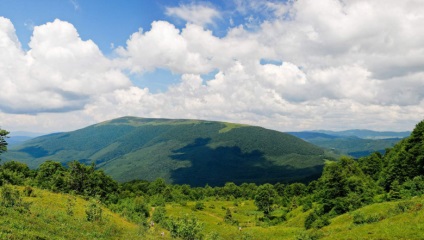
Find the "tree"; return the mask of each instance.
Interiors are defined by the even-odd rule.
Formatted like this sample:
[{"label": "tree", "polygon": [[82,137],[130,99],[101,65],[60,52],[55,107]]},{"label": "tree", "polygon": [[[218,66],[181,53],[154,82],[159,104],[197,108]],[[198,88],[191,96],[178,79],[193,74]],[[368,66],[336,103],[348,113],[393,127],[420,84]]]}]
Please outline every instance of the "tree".
[{"label": "tree", "polygon": [[65,180],[67,172],[65,168],[58,162],[50,161],[46,161],[39,166],[36,177],[36,183],[37,183],[39,187],[52,190],[55,191],[66,191],[67,189],[66,182]]},{"label": "tree", "polygon": [[258,208],[258,210],[263,211],[265,215],[269,215],[272,209],[272,205],[276,202],[276,199],[278,195],[276,191],[273,186],[273,185],[267,183],[258,187],[257,192],[255,196],[255,200],[254,202],[255,204]]},{"label": "tree", "polygon": [[7,151],[7,146],[8,144],[5,139],[9,137],[7,135],[10,133],[8,132],[7,131],[0,128],[0,154]]}]

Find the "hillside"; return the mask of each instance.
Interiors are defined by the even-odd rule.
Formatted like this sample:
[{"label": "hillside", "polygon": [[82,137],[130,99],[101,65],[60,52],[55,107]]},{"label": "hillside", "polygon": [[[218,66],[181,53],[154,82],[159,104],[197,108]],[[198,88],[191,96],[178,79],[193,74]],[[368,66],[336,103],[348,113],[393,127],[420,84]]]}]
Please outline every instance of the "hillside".
[{"label": "hillside", "polygon": [[[152,229],[145,233],[143,237],[140,234],[140,227],[136,224],[130,222],[103,206],[97,205],[103,210],[96,221],[88,221],[86,212],[89,208],[91,203],[79,197],[73,196],[68,194],[54,193],[36,188],[11,186],[0,186],[2,197],[0,204],[0,213],[1,217],[0,232],[0,239],[156,239],[152,236],[159,236],[159,233],[155,233]],[[12,205],[4,199],[11,199],[4,194],[6,188],[13,192],[19,193],[17,201]]]},{"label": "hillside", "polygon": [[95,162],[98,168],[103,169],[107,174],[120,181],[127,181],[135,179],[153,180],[160,177],[171,183],[188,184],[193,186],[216,185],[222,185],[226,182],[233,182],[237,183],[250,182],[258,183],[283,181],[287,182],[302,181],[319,177],[324,163],[325,154],[322,149],[293,136],[283,133],[258,127],[228,123],[208,121],[191,120],[149,119],[130,117],[125,117],[108,121],[71,132],[52,134],[32,139],[19,146],[9,149],[8,153],[1,156],[8,161],[14,159],[25,163],[34,169],[47,160],[59,161],[64,164],[74,160],[88,164]]},{"label": "hillside", "polygon": [[399,138],[403,138],[407,137],[412,133],[409,131],[398,132],[390,131],[375,131],[363,129],[350,129],[352,130],[339,131],[317,130],[312,132],[321,133],[322,133],[334,136],[349,137],[355,137],[365,139],[382,139]]},{"label": "hillside", "polygon": [[335,151],[339,154],[348,155],[357,158],[367,156],[374,152],[384,153],[386,149],[392,147],[404,137],[407,132],[378,132],[366,130],[349,130],[340,132],[326,131],[296,132],[287,132],[290,134],[318,146]]}]

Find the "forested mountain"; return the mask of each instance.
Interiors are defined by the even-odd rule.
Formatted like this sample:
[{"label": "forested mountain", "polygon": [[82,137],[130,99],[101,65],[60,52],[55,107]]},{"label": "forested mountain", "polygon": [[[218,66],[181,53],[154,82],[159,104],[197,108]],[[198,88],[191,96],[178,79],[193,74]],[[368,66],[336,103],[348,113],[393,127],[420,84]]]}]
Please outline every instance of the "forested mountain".
[{"label": "forested mountain", "polygon": [[331,131],[317,130],[319,131],[287,132],[290,134],[313,144],[333,151],[339,154],[348,155],[357,158],[367,156],[374,152],[379,152],[384,154],[385,150],[392,147],[404,137],[409,136],[410,132],[379,132],[367,130],[348,130],[339,132]]},{"label": "forested mountain", "polygon": [[3,155],[4,159],[22,161],[34,169],[47,160],[59,161],[64,164],[74,160],[88,164],[94,163],[115,179],[122,181],[137,179],[153,180],[160,177],[171,183],[186,183],[193,186],[216,185],[222,185],[226,182],[234,182],[238,183],[249,182],[259,183],[285,181],[283,182],[304,181],[317,178],[321,172],[326,156],[322,149],[293,136],[283,133],[258,127],[228,123],[208,121],[189,120],[153,119],[125,117],[94,125],[72,132],[52,134],[35,138],[15,148],[10,148],[8,153]]},{"label": "forested mountain", "polygon": [[403,138],[407,137],[412,133],[409,131],[398,132],[390,131],[375,131],[363,129],[350,129],[352,130],[338,131],[320,130],[312,131],[318,133],[322,133],[334,136],[349,137],[355,137],[365,139],[382,139],[399,138]]}]

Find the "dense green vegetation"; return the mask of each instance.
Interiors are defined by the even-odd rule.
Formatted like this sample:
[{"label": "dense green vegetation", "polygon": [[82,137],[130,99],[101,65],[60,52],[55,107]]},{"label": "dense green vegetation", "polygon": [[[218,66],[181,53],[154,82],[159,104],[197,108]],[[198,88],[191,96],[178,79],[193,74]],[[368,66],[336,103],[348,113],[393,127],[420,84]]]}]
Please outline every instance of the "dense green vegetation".
[{"label": "dense green vegetation", "polygon": [[223,185],[230,181],[240,184],[245,182],[264,183],[307,181],[318,178],[322,170],[324,160],[329,158],[322,149],[290,135],[258,127],[230,123],[190,120],[148,119],[129,117],[125,117],[105,122],[72,132],[52,134],[33,139],[18,147],[11,148],[8,153],[4,155],[5,160],[18,160],[27,164],[32,169],[39,167],[44,161],[51,160],[60,162],[64,165],[75,160],[87,164],[95,163],[97,168],[102,169],[109,175],[121,182],[140,179],[153,181],[158,178],[164,178],[168,183],[187,184],[194,186],[203,186],[207,184],[212,186]]},{"label": "dense green vegetation", "polygon": [[[62,235],[68,238],[95,236],[90,234],[98,234],[99,238],[120,238],[124,232],[115,229],[109,232],[94,228],[87,229],[81,225],[91,226],[104,218],[105,214],[120,214],[112,219],[128,227],[132,223],[137,224],[137,230],[128,232],[135,239],[158,238],[163,231],[164,238],[189,239],[387,239],[423,239],[424,231],[421,225],[424,218],[423,206],[424,202],[424,120],[416,126],[410,137],[401,141],[383,155],[378,152],[356,160],[345,156],[337,161],[329,161],[325,164],[321,177],[308,183],[286,183],[266,184],[245,183],[237,185],[233,182],[228,182],[223,186],[192,187],[187,184],[168,184],[165,180],[160,178],[153,181],[135,180],[123,183],[118,183],[93,165],[85,165],[75,161],[64,167],[59,163],[50,161],[45,162],[37,169],[31,170],[27,165],[12,161],[0,165],[0,213],[8,219],[0,227],[0,234],[9,238],[23,238],[54,235],[51,231],[25,225],[23,222],[17,223],[11,219],[22,219],[30,213],[35,222],[45,218],[28,200],[44,194],[54,194],[41,189],[46,189],[64,194],[62,198],[88,199],[83,209],[71,199],[66,204],[62,203],[62,218],[58,215],[52,218],[69,222],[81,235]],[[80,217],[75,218],[79,225],[69,218],[73,213]],[[63,225],[54,221],[50,224]],[[75,210],[74,206],[78,206],[82,209]],[[115,213],[110,213],[105,207]],[[23,186],[18,187],[9,184]]]}]

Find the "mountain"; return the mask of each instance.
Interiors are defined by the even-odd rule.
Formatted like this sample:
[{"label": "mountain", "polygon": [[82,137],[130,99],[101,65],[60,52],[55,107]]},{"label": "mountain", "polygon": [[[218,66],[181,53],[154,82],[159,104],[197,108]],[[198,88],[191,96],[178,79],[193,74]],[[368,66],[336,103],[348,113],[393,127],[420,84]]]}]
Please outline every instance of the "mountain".
[{"label": "mountain", "polygon": [[412,133],[409,131],[400,132],[386,131],[376,131],[360,129],[350,129],[352,130],[339,131],[317,130],[316,130],[312,132],[322,133],[334,136],[349,137],[355,137],[363,139],[384,139],[403,138],[407,137]]},{"label": "mountain", "polygon": [[193,186],[216,185],[222,185],[228,182],[242,183],[247,182],[261,183],[270,182],[283,182],[306,181],[318,178],[321,173],[324,162],[327,157],[323,149],[288,134],[259,127],[221,122],[193,120],[153,119],[130,117],[123,117],[94,125],[71,132],[50,134],[32,139],[18,146],[9,149],[7,154],[2,155],[3,159],[10,160],[14,159],[24,162],[33,168],[37,167],[46,160],[58,161],[64,164],[74,160],[88,164],[95,162],[97,167],[103,170],[118,181],[128,181],[136,179],[153,180],[160,177],[171,183],[188,184]]},{"label": "mountain", "polygon": [[318,131],[292,132],[287,132],[290,134],[318,146],[335,151],[339,154],[349,155],[356,158],[364,157],[374,152],[384,153],[386,149],[392,147],[403,138],[409,136],[410,132],[379,132],[368,130],[349,130],[338,132],[333,131],[317,130]]},{"label": "mountain", "polygon": [[9,148],[21,144],[26,141],[36,137],[44,135],[45,134],[39,133],[30,132],[18,131],[13,131],[11,132],[10,132],[9,136],[6,140]]}]

